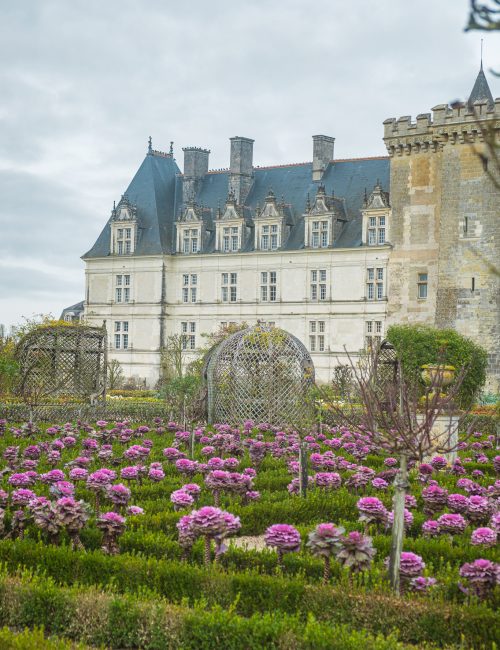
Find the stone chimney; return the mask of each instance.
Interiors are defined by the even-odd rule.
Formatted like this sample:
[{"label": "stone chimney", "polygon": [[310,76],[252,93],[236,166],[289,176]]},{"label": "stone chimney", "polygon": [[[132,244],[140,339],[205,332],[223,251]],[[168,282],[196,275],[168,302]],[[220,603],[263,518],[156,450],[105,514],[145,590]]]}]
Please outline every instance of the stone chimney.
[{"label": "stone chimney", "polygon": [[313,135],[313,156],[312,179],[314,181],[321,181],[324,173],[329,163],[333,160],[334,152],[334,146],[335,138],[324,135]]},{"label": "stone chimney", "polygon": [[195,196],[205,175],[208,171],[209,165],[209,158],[210,150],[203,149],[195,147],[188,147],[183,148],[184,156],[183,194],[183,203],[186,204],[189,200]]},{"label": "stone chimney", "polygon": [[230,167],[229,186],[228,191],[234,190],[235,198],[237,203],[243,205],[251,188],[253,180],[253,146],[254,140],[248,138],[236,136],[230,139],[231,143],[230,156]]}]

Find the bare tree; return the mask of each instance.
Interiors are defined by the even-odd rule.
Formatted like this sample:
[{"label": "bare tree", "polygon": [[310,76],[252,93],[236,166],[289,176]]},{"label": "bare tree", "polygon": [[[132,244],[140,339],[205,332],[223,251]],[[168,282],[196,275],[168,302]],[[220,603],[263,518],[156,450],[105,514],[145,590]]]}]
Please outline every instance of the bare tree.
[{"label": "bare tree", "polygon": [[477,30],[484,31],[495,31],[500,30],[500,0],[489,0],[489,2],[478,2],[478,0],[470,0],[469,21],[465,31]]},{"label": "bare tree", "polygon": [[[421,461],[433,453],[449,453],[457,449],[458,441],[457,431],[460,422],[454,421],[455,401],[467,371],[466,367],[460,370],[446,393],[442,392],[446,383],[446,367],[442,364],[436,366],[429,384],[425,388],[413,378],[407,377],[396,360],[392,381],[384,381],[380,375],[380,348],[374,348],[361,364],[355,362],[349,357],[353,375],[355,393],[342,404],[333,402],[331,407],[341,422],[348,424],[350,428],[364,434],[371,432],[373,442],[380,448],[399,457],[399,471],[394,483],[393,509],[394,513],[389,570],[391,586],[397,594],[400,587],[400,558],[403,547],[405,494],[409,486],[408,477],[408,461],[413,460]],[[449,417],[449,426],[444,430],[435,426],[438,419],[443,416]]]}]

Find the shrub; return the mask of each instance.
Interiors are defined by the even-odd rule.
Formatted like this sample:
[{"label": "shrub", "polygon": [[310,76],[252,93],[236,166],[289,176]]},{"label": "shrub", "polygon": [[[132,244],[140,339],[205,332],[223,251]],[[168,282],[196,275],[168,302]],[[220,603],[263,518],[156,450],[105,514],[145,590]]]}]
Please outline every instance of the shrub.
[{"label": "shrub", "polygon": [[468,338],[451,329],[438,329],[420,324],[418,325],[396,325],[390,326],[387,332],[387,338],[394,346],[404,369],[410,375],[420,377],[421,365],[437,363],[445,363],[454,366],[458,371],[463,367],[467,367],[467,372],[459,392],[460,405],[465,408],[470,407],[486,380],[487,352],[481,347]]}]

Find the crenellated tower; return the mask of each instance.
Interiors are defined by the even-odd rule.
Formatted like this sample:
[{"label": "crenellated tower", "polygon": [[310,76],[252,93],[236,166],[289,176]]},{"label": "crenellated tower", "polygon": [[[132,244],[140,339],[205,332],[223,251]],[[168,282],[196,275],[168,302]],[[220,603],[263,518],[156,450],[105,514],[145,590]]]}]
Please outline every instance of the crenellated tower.
[{"label": "crenellated tower", "polygon": [[421,322],[443,328],[452,327],[490,350],[489,366],[490,390],[498,390],[500,375],[500,245],[500,171],[488,143],[500,144],[500,99],[493,100],[482,67],[468,101],[450,106],[444,104],[433,107],[432,113],[419,114],[414,122],[408,116],[384,121],[384,141],[391,158],[390,181],[392,214],[390,242],[393,246],[389,266],[389,322]]}]

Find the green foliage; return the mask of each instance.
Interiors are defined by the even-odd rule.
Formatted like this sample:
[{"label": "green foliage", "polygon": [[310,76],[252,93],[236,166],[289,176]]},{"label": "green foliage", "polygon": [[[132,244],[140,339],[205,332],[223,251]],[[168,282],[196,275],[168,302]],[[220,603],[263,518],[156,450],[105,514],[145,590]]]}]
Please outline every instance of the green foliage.
[{"label": "green foliage", "polygon": [[20,632],[15,632],[4,626],[0,631],[0,647],[3,650],[84,650],[89,647],[82,644],[77,644],[64,640],[52,637],[46,638],[42,629],[37,629],[32,630],[27,629]]},{"label": "green foliage", "polygon": [[19,365],[16,360],[14,355],[15,349],[14,342],[9,338],[0,338],[0,394],[10,394],[15,386],[19,371]]},{"label": "green foliage", "polygon": [[[348,625],[354,629],[366,630],[372,634],[386,634],[392,630],[399,630],[399,637],[403,642],[451,644],[462,634],[469,644],[478,648],[480,643],[499,641],[494,608],[484,604],[469,605],[415,596],[402,600],[373,585],[366,591],[360,586],[350,585],[342,575],[334,585],[325,587],[306,583],[302,577],[260,575],[254,572],[221,572],[180,562],[160,560],[130,555],[110,557],[98,552],[73,552],[67,547],[57,547],[25,541],[19,542],[4,541],[0,546],[0,558],[11,572],[23,568],[43,572],[43,576],[29,579],[35,592],[30,597],[28,585],[24,585],[21,602],[16,608],[16,617],[21,610],[21,625],[43,625],[58,635],[73,620],[74,604],[70,590],[62,590],[55,586],[98,585],[113,585],[114,592],[137,597],[147,589],[170,603],[194,606],[202,594],[206,599],[205,608],[222,607],[244,617],[263,616],[272,611],[278,617],[297,616],[304,621],[309,611],[319,621],[330,626]],[[141,616],[130,599],[128,608],[120,600],[113,608],[115,624],[110,627],[117,630],[118,643],[110,647],[133,647],[133,632],[126,620],[117,623],[121,616],[137,617],[135,631]],[[0,622],[6,624],[5,586],[9,579],[0,580],[0,609],[5,617]]]},{"label": "green foliage", "polygon": [[119,361],[115,359],[107,362],[107,388],[111,390],[115,390],[120,388],[123,384],[124,378],[123,370]]},{"label": "green foliage", "polygon": [[442,363],[454,366],[458,373],[461,368],[466,368],[466,375],[459,392],[460,407],[469,408],[485,382],[487,363],[487,352],[481,347],[468,338],[451,329],[438,329],[423,325],[392,325],[387,332],[387,338],[395,347],[397,354],[408,377],[420,379],[420,370],[422,365]]}]

